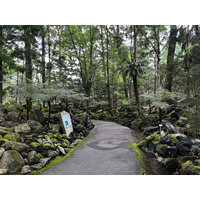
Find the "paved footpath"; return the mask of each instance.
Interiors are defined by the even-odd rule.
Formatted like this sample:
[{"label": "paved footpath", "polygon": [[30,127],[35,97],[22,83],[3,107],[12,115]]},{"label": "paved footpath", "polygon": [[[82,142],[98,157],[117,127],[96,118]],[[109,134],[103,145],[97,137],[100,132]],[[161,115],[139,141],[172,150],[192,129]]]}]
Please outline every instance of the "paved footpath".
[{"label": "paved footpath", "polygon": [[97,120],[93,120],[95,127],[96,134],[90,136],[83,142],[81,146],[76,148],[74,152],[67,158],[63,161],[60,162],[43,172],[42,175],[136,175],[141,174],[140,167],[140,162],[136,158],[136,153],[128,147],[133,142],[135,142],[135,140],[131,133],[131,129],[112,122],[101,121]]}]

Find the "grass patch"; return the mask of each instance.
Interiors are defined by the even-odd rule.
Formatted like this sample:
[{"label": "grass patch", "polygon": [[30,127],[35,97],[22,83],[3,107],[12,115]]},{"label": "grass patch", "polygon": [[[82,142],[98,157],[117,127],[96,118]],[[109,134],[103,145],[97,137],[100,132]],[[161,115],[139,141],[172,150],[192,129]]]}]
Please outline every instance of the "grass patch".
[{"label": "grass patch", "polygon": [[87,137],[86,137],[81,141],[74,147],[69,149],[69,152],[64,156],[57,156],[55,159],[51,160],[50,160],[49,164],[48,164],[43,168],[34,172],[30,173],[30,175],[37,175],[50,168],[54,165],[64,160],[72,154],[76,148],[81,146],[84,141],[90,136],[94,135],[95,133],[95,131],[93,130],[91,131],[90,131]]},{"label": "grass patch", "polygon": [[136,152],[137,156],[137,159],[140,161],[142,166],[141,165],[140,171],[141,169],[142,174],[146,174],[146,172],[144,168],[144,158],[143,153],[141,149],[137,147],[137,143],[132,143],[131,147],[130,145],[129,148],[133,148],[131,149]]}]

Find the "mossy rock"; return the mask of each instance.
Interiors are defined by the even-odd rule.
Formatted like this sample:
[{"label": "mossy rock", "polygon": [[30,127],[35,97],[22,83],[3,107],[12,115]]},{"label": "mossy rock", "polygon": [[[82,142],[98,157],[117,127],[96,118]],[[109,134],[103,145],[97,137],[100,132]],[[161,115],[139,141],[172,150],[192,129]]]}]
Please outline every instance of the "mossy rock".
[{"label": "mossy rock", "polygon": [[15,150],[19,152],[19,153],[24,152],[28,152],[29,150],[29,146],[26,144],[18,142],[12,141],[8,141],[1,146],[4,147],[5,149],[8,148],[12,148],[10,149]]},{"label": "mossy rock", "polygon": [[41,126],[42,128],[42,125],[37,121],[32,120],[28,120],[27,123],[29,127],[34,128],[36,126]]},{"label": "mossy rock", "polygon": [[30,111],[29,118],[31,120],[38,121],[39,123],[43,123],[45,119],[43,114],[41,110],[37,109],[33,109]]},{"label": "mossy rock", "polygon": [[70,143],[67,139],[63,139],[62,141],[69,145],[70,145]]},{"label": "mossy rock", "polygon": [[41,145],[37,142],[31,142],[30,145],[31,147],[36,148]]},{"label": "mossy rock", "polygon": [[54,137],[54,134],[50,132],[46,135],[48,135],[50,139]]},{"label": "mossy rock", "polygon": [[194,161],[194,165],[196,166],[200,166],[200,159],[198,159]]},{"label": "mossy rock", "polygon": [[168,145],[166,144],[158,144],[156,147],[156,152],[160,155],[164,157],[166,157],[168,154]]},{"label": "mossy rock", "polygon": [[46,143],[43,145],[43,149],[49,149],[51,145],[50,143]]},{"label": "mossy rock", "polygon": [[195,171],[200,171],[200,166],[193,166],[195,165],[191,166],[190,170]]},{"label": "mossy rock", "polygon": [[15,135],[13,134],[6,134],[4,137],[5,139],[13,141],[15,140]]},{"label": "mossy rock", "polygon": [[40,138],[37,139],[38,143],[40,143],[41,144],[43,140]]},{"label": "mossy rock", "polygon": [[158,130],[158,126],[152,126],[144,128],[143,135],[150,135],[148,134],[154,132]]},{"label": "mossy rock", "polygon": [[183,163],[182,163],[181,167],[181,171],[185,172],[184,171],[186,170],[186,167],[190,166],[188,165],[193,165],[193,162],[189,160],[187,161]]},{"label": "mossy rock", "polygon": [[156,132],[155,133],[145,138],[148,142],[149,142],[161,136]]},{"label": "mossy rock", "polygon": [[1,127],[0,125],[0,134],[3,138],[6,134],[11,134],[13,132],[13,128],[9,128]]},{"label": "mossy rock", "polygon": [[61,147],[66,148],[70,147],[69,146],[69,144],[68,144],[64,142],[64,143],[61,144]]},{"label": "mossy rock", "polygon": [[24,160],[21,155],[17,151],[13,150],[7,150],[9,151],[5,151],[0,161],[0,168],[3,169],[7,169],[9,174],[15,174],[19,172],[20,172],[20,171],[24,165],[25,165]]},{"label": "mossy rock", "polygon": [[142,147],[146,147],[148,142],[146,141],[148,140],[143,140],[137,144],[137,147],[141,148]]},{"label": "mossy rock", "polygon": [[38,153],[34,156],[40,159],[44,157],[39,153]]},{"label": "mossy rock", "polygon": [[51,141],[54,143],[58,143],[58,140],[55,138],[51,138]]},{"label": "mossy rock", "polygon": [[62,139],[62,134],[57,133],[59,134],[54,134],[54,137],[61,141]]},{"label": "mossy rock", "polygon": [[27,123],[23,123],[25,124],[21,124],[15,127],[15,133],[20,133],[18,134],[22,133],[25,134],[30,132],[31,130],[31,129]]},{"label": "mossy rock", "polygon": [[34,126],[33,131],[33,133],[39,134],[40,133],[43,131],[43,127],[41,126]]},{"label": "mossy rock", "polygon": [[69,139],[69,138],[66,134],[62,134],[62,138],[65,139]]},{"label": "mossy rock", "polygon": [[179,141],[175,136],[171,136],[171,142],[174,144],[178,144],[179,142]]},{"label": "mossy rock", "polygon": [[8,141],[10,140],[3,138],[1,138],[0,141],[0,145],[2,145]]},{"label": "mossy rock", "polygon": [[52,126],[52,130],[58,132],[58,133],[62,133],[62,126],[60,124],[56,124]]},{"label": "mossy rock", "polygon": [[3,137],[6,139],[11,140],[9,141],[23,142],[23,140],[19,134],[13,133],[11,134],[7,134]]}]

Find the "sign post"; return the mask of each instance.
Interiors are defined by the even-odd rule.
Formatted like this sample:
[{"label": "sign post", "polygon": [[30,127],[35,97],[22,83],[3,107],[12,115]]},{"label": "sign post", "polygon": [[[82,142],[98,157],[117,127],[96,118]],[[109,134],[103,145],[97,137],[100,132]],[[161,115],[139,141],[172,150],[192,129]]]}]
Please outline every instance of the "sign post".
[{"label": "sign post", "polygon": [[61,124],[63,128],[65,133],[66,133],[67,136],[69,136],[72,131],[73,133],[73,128],[71,120],[70,114],[65,111],[61,112],[60,116],[61,120]]}]

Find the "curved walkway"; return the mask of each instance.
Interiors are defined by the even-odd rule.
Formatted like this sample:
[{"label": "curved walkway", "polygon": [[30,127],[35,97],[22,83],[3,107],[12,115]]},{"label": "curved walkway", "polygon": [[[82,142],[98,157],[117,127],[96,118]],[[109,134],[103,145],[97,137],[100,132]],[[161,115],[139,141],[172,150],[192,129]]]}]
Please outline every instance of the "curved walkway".
[{"label": "curved walkway", "polygon": [[135,140],[131,133],[131,129],[120,125],[113,122],[109,122],[96,120],[92,120],[95,125],[96,134],[90,136],[83,142],[81,146],[76,149],[70,156],[63,161],[53,166],[42,173],[44,175],[136,175],[141,174],[140,167],[140,163],[136,157],[136,153],[128,147],[133,142],[135,142]]}]

